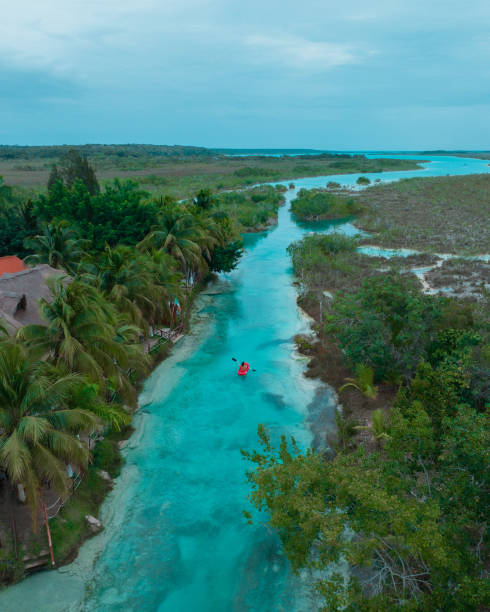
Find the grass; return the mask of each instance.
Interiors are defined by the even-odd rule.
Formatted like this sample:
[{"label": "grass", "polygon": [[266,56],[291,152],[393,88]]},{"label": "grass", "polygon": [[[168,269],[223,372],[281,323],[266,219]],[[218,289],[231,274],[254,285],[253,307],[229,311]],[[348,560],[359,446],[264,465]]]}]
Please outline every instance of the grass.
[{"label": "grass", "polygon": [[[101,185],[116,178],[132,178],[141,183],[143,187],[156,196],[167,195],[180,199],[191,197],[202,188],[209,188],[214,192],[245,187],[258,183],[285,180],[303,177],[360,172],[381,172],[385,170],[411,170],[419,167],[415,161],[398,159],[371,159],[361,156],[321,154],[316,156],[278,157],[251,156],[245,157],[229,157],[207,149],[184,147],[156,147],[144,145],[89,145],[76,148],[89,157],[90,163],[94,165]],[[36,191],[44,189],[52,166],[67,149],[62,147],[0,147],[0,173],[7,184]]]},{"label": "grass", "polygon": [[371,187],[362,192],[359,199],[364,211],[356,223],[361,229],[375,234],[373,242],[380,245],[394,248],[405,247],[430,252],[448,253],[462,255],[474,255],[488,252],[489,230],[490,174],[407,179],[394,183]]}]

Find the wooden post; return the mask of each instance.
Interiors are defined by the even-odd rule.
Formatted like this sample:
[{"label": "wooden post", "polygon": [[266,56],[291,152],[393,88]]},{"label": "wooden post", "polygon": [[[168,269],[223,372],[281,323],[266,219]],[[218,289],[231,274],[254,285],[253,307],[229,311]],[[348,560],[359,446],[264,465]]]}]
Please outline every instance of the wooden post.
[{"label": "wooden post", "polygon": [[50,552],[51,562],[52,567],[56,566],[55,565],[54,555],[51,536],[48,520],[47,516],[47,512],[45,503],[43,500],[43,507],[45,522],[49,548]]}]

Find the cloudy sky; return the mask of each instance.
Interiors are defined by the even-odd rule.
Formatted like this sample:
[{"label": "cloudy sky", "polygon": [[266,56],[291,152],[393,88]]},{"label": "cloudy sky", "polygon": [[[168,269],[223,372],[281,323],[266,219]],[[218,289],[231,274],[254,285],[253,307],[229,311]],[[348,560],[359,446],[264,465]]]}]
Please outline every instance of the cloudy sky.
[{"label": "cloudy sky", "polygon": [[74,0],[16,0],[2,2],[0,29],[0,144],[123,143],[187,144],[236,147],[305,147],[335,149],[388,149],[455,148],[490,149],[490,0],[353,0]]}]

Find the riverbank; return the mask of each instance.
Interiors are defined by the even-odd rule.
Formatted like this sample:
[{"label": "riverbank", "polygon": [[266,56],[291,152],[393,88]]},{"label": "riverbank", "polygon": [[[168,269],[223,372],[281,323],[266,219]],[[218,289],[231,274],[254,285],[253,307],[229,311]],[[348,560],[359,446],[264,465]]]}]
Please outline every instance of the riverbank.
[{"label": "riverbank", "polygon": [[[2,535],[3,550],[0,559],[0,588],[14,584],[28,577],[31,572],[59,568],[71,563],[76,559],[80,549],[85,542],[102,531],[105,527],[99,520],[100,508],[113,488],[116,479],[119,475],[124,464],[123,449],[129,442],[134,430],[131,423],[116,429],[112,428],[107,431],[99,430],[96,441],[88,440],[92,458],[86,470],[81,477],[74,478],[72,489],[62,504],[61,497],[48,510],[49,524],[52,541],[55,564],[52,568],[49,562],[48,541],[43,515],[39,520],[38,532],[33,531],[29,508],[24,505],[11,510],[16,513],[14,528],[14,538],[11,542]],[[132,380],[136,393],[140,393],[148,374],[171,355],[174,343],[182,337],[182,334],[164,342],[158,335],[159,342],[144,349],[152,363],[145,377]],[[196,299],[206,287],[213,275],[206,280],[201,282],[190,292],[183,318],[180,323],[183,333],[188,333],[190,326],[190,316]],[[138,404],[131,405],[127,402],[125,409],[130,410],[132,419],[139,410]],[[50,491],[49,499],[44,499],[47,507],[52,496]]]},{"label": "riverbank", "polygon": [[[387,413],[393,404],[398,388],[397,386],[386,382],[378,385],[378,392],[375,398],[369,398],[352,387],[348,387],[339,392],[341,388],[349,379],[355,380],[356,376],[355,370],[346,362],[345,356],[335,341],[320,331],[317,324],[318,333],[314,335],[301,336],[296,339],[299,352],[308,358],[308,362],[305,376],[314,380],[320,380],[328,385],[335,391],[338,401],[336,428],[320,432],[316,431],[317,438],[322,440],[327,446],[329,456],[339,448],[344,450],[353,449],[361,445],[369,452],[376,450],[376,444],[372,437],[364,431],[354,429],[358,426],[369,426],[373,410],[380,409]],[[298,304],[313,318],[314,312],[309,312],[298,299]],[[318,445],[314,450],[319,451],[322,447]]]},{"label": "riverbank", "polygon": [[[488,400],[488,295],[481,287],[479,300],[457,299],[425,292],[411,265],[435,257],[404,252],[392,266],[387,251],[371,246],[373,258],[358,251],[358,242],[340,234],[311,234],[289,246],[299,292],[298,302],[316,321],[314,336],[297,336],[296,345],[310,360],[307,376],[325,380],[337,390],[342,409],[337,416],[337,437],[330,439],[331,453],[312,448],[306,452],[284,437],[279,445],[264,427],[259,431],[260,450],[245,455],[250,462],[251,500],[256,508],[267,513],[268,524],[279,534],[286,554],[297,571],[315,571],[317,591],[325,597],[325,609],[396,609],[409,606],[429,610],[469,608],[483,611],[487,599],[485,568],[489,560],[482,547],[486,524],[484,475],[488,450],[488,429],[484,410]],[[350,571],[331,575],[339,560],[348,560]],[[465,277],[467,261],[452,261],[460,276]]]}]

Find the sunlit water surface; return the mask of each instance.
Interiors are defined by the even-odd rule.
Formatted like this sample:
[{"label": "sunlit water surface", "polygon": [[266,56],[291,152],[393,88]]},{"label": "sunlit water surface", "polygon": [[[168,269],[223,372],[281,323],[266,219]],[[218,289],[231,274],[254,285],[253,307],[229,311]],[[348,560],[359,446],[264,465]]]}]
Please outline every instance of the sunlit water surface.
[{"label": "sunlit water surface", "polygon": [[[287,245],[317,226],[294,224],[288,209],[296,190],[288,191],[288,203],[280,210],[278,226],[266,233],[246,236],[246,252],[237,270],[210,285],[198,301],[191,333],[176,346],[171,357],[157,368],[146,383],[140,401],[141,408],[135,420],[136,431],[124,452],[127,464],[102,508],[103,533],[84,544],[76,561],[60,570],[38,574],[0,593],[0,609],[7,611],[61,612],[65,610],[195,612],[247,611],[260,612],[317,610],[317,604],[310,592],[308,575],[294,576],[280,550],[278,539],[259,521],[250,527],[241,512],[249,508],[247,500],[246,465],[239,450],[257,448],[257,423],[265,423],[276,441],[281,434],[293,435],[303,447],[310,445],[315,433],[317,442],[322,443],[324,429],[334,425],[335,396],[325,384],[304,378],[305,360],[294,352],[293,335],[308,329],[308,319],[298,310]],[[367,175],[372,179],[395,180],[408,177],[489,172],[488,162],[461,158],[423,157],[431,161],[424,170]],[[296,188],[322,186],[331,180],[353,186],[359,175],[342,175],[294,180]],[[248,360],[256,371],[243,378],[238,377],[232,357]],[[323,231],[356,232],[352,224],[339,222],[321,225]]]}]

